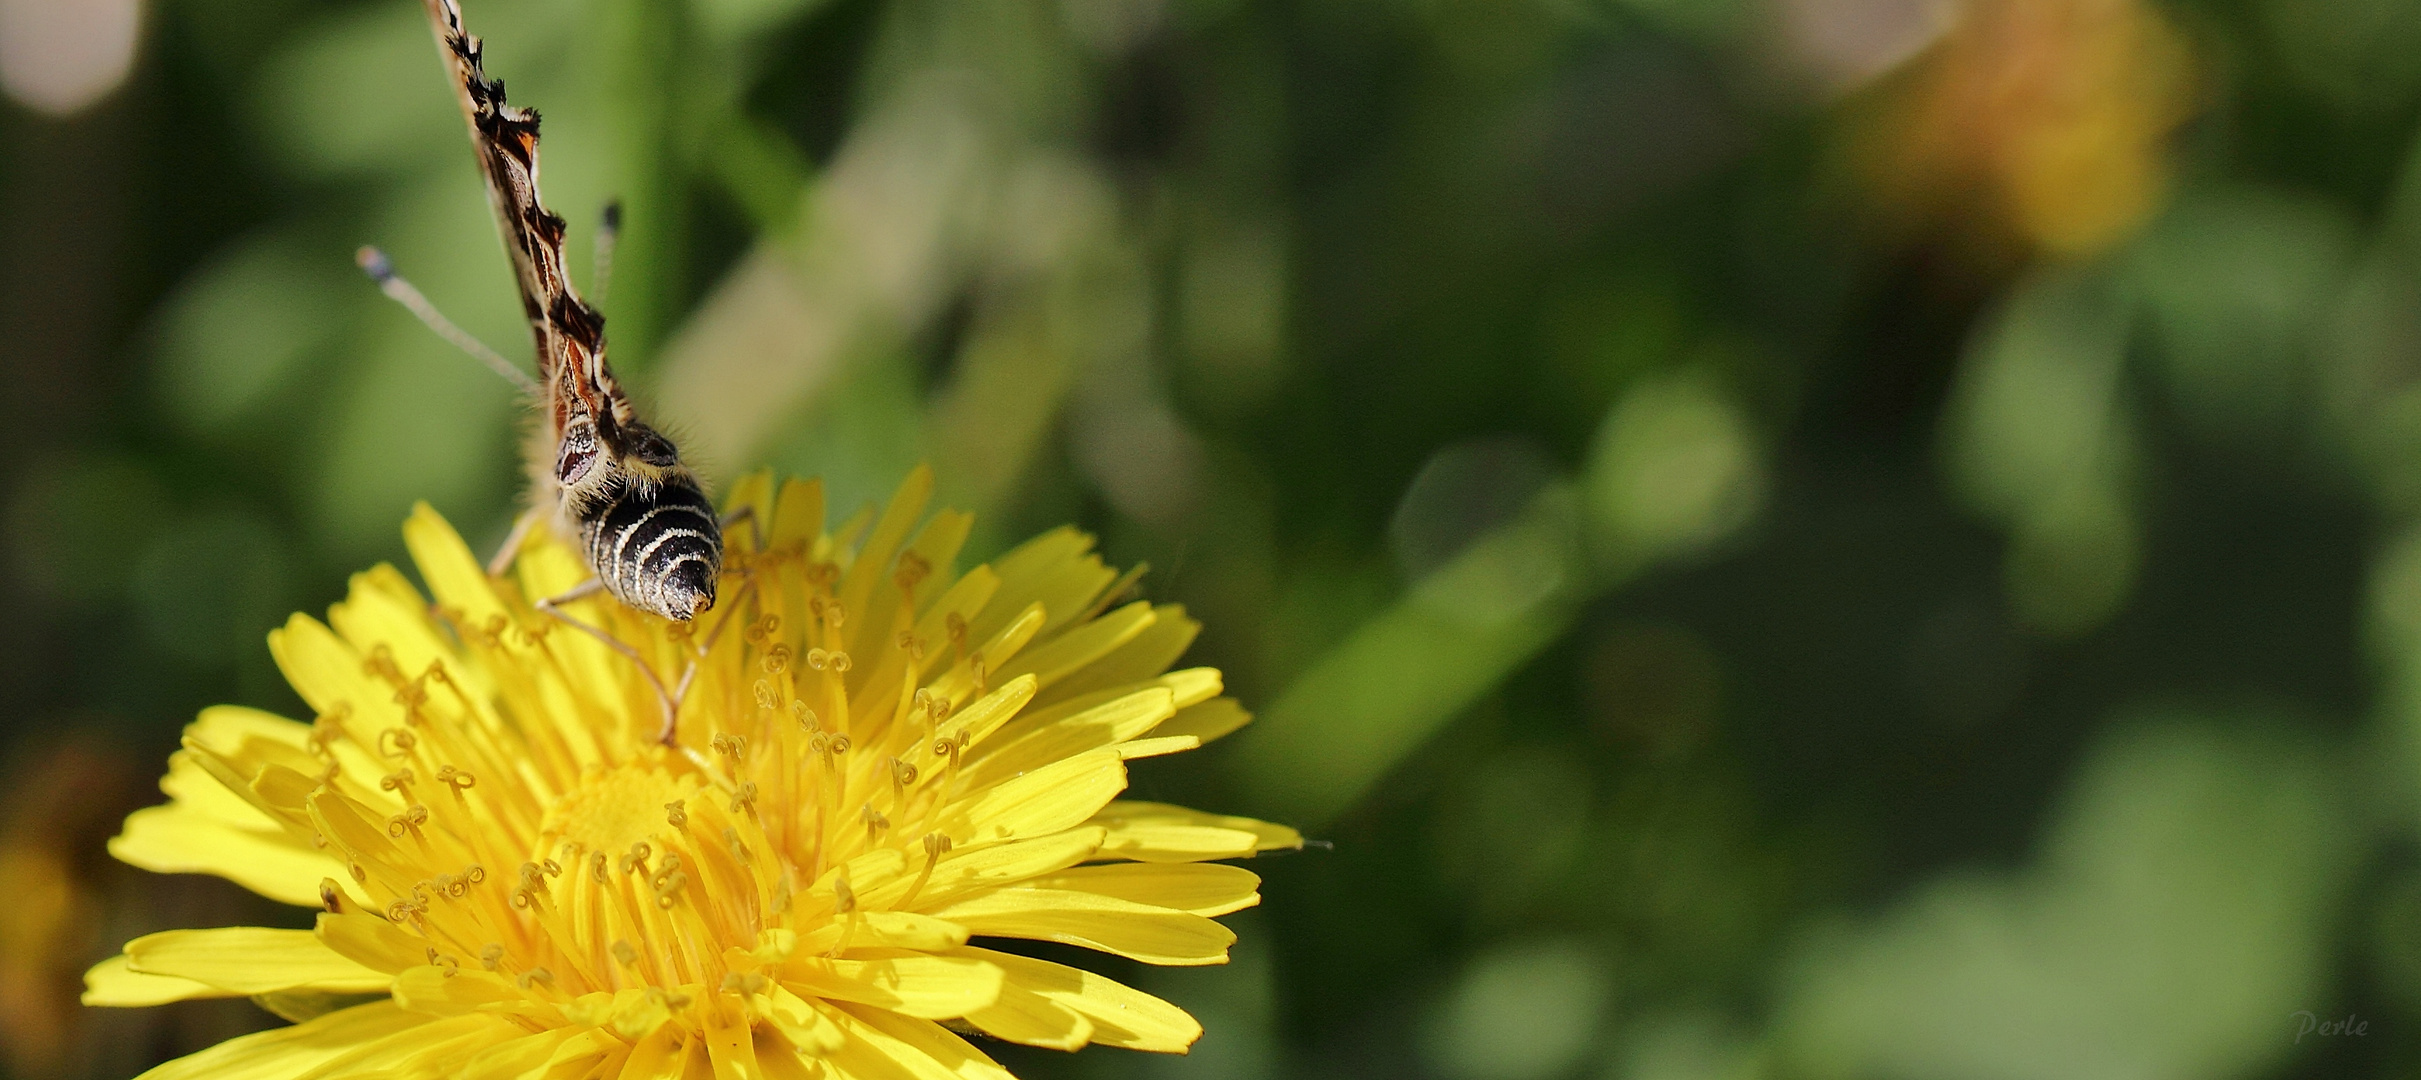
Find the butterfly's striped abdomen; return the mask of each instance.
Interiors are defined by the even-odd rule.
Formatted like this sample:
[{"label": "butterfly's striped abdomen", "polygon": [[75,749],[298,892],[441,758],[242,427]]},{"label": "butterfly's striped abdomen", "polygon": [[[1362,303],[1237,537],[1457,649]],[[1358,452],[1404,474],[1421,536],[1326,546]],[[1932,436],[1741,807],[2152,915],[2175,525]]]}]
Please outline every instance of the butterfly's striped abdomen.
[{"label": "butterfly's striped abdomen", "polygon": [[713,605],[720,569],[721,535],[715,512],[696,482],[682,473],[659,482],[642,484],[623,477],[581,514],[576,525],[589,563],[608,592],[626,605],[682,621]]}]

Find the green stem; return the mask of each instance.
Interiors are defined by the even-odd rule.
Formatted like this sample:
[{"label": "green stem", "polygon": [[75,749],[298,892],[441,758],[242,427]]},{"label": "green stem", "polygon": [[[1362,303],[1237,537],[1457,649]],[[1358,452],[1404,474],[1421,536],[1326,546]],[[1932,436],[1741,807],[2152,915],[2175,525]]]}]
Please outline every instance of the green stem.
[{"label": "green stem", "polygon": [[612,135],[616,193],[624,207],[608,314],[615,365],[626,373],[649,363],[666,330],[684,283],[686,235],[680,145],[675,136],[675,123],[683,96],[680,72],[686,30],[678,0],[610,0],[601,7],[601,56],[609,114],[617,120]]}]

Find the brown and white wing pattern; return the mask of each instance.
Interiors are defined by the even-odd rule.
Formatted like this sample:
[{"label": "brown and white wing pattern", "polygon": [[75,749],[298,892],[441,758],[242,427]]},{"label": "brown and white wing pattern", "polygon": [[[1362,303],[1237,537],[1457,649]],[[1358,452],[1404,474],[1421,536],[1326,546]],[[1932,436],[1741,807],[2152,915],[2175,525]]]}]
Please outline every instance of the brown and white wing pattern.
[{"label": "brown and white wing pattern", "polygon": [[518,285],[537,353],[546,424],[542,460],[533,463],[540,505],[554,505],[558,525],[573,536],[607,591],[628,605],[683,620],[712,605],[720,569],[721,539],[718,522],[694,474],[682,464],[674,444],[640,420],[606,361],[603,318],[577,295],[564,268],[565,220],[542,206],[538,185],[539,115],[508,104],[502,81],[489,79],[483,70],[481,41],[466,32],[457,0],[423,0],[464,115]]}]

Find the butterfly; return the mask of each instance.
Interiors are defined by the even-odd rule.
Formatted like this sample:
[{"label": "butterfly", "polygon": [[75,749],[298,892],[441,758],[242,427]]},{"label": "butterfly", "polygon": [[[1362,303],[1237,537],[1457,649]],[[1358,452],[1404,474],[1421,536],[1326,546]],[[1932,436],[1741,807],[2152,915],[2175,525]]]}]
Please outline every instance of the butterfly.
[{"label": "butterfly", "polygon": [[[603,317],[574,290],[565,267],[565,220],[542,205],[538,187],[539,114],[508,104],[503,83],[484,75],[481,40],[466,33],[457,0],[423,0],[466,119],[535,344],[539,374],[533,393],[543,413],[529,446],[533,512],[523,518],[515,536],[541,518],[573,541],[604,592],[633,608],[684,622],[714,605],[723,552],[722,527],[697,477],[669,438],[642,421],[607,363]],[[364,261],[384,286],[392,276]],[[509,539],[502,560],[518,545]]]}]

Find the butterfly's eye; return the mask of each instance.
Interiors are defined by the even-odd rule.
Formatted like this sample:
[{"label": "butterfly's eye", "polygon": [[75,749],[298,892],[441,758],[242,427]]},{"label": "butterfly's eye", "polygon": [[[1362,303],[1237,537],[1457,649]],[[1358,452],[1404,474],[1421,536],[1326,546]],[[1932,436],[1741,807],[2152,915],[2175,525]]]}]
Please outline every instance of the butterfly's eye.
[{"label": "butterfly's eye", "polygon": [[555,472],[558,482],[567,486],[576,485],[593,469],[600,450],[593,429],[583,425],[566,432],[558,449]]}]

